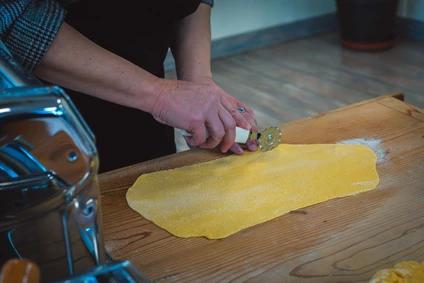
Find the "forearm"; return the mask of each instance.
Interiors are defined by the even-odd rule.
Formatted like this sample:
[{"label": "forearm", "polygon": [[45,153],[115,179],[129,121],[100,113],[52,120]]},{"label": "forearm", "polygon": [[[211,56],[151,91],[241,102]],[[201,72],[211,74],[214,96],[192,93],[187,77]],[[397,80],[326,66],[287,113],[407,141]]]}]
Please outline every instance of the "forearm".
[{"label": "forearm", "polygon": [[178,79],[191,81],[197,78],[212,78],[210,62],[211,54],[210,48],[211,42],[210,17],[211,11],[211,6],[203,3],[201,3],[196,11],[181,21],[178,25],[176,39],[171,49],[176,62],[176,67]]},{"label": "forearm", "polygon": [[67,24],[63,23],[52,44],[33,73],[40,78],[51,83],[119,104],[139,109],[147,112],[151,112],[158,95],[157,83],[159,79],[151,74],[126,60],[108,51],[89,40]]}]

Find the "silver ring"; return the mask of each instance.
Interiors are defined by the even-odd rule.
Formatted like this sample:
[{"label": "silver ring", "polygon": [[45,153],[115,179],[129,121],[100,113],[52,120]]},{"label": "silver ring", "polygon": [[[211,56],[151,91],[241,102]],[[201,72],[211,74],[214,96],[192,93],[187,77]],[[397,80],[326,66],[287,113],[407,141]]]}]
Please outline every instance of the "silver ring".
[{"label": "silver ring", "polygon": [[237,108],[238,112],[243,113],[245,112],[245,109],[243,107],[239,107]]}]

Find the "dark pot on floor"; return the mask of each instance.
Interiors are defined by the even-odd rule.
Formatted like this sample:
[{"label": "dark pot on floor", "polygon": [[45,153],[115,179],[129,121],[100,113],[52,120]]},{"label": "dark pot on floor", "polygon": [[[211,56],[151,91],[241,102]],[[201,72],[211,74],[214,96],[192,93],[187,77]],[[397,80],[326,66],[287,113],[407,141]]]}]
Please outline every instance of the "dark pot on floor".
[{"label": "dark pot on floor", "polygon": [[357,50],[380,50],[389,48],[393,46],[395,42],[395,26],[398,4],[398,0],[336,0],[340,34],[343,46]]}]

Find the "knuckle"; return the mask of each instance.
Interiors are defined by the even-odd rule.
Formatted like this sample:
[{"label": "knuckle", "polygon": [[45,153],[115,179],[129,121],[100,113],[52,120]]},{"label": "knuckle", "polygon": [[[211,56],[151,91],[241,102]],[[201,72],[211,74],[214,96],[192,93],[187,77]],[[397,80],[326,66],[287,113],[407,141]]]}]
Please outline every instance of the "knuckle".
[{"label": "knuckle", "polygon": [[203,104],[201,106],[202,108],[205,112],[210,110],[212,108],[216,108],[217,102],[218,102],[216,96],[214,95],[209,95],[203,102]]},{"label": "knuckle", "polygon": [[216,136],[220,139],[221,139],[225,136],[225,132],[224,129],[221,129],[217,131]]},{"label": "knuckle", "polygon": [[204,118],[203,116],[204,116],[202,112],[196,111],[191,113],[191,117],[190,121],[191,120],[193,124],[197,125],[203,122]]},{"label": "knuckle", "polygon": [[236,122],[233,120],[232,120],[228,122],[227,126],[227,130],[235,130],[236,126]]},{"label": "knuckle", "polygon": [[220,99],[220,96],[216,94],[209,96],[209,103],[211,104],[215,104],[219,103]]},{"label": "knuckle", "polygon": [[240,113],[236,110],[238,109],[233,108],[235,109],[230,109],[229,111],[232,116],[234,117],[238,115]]}]

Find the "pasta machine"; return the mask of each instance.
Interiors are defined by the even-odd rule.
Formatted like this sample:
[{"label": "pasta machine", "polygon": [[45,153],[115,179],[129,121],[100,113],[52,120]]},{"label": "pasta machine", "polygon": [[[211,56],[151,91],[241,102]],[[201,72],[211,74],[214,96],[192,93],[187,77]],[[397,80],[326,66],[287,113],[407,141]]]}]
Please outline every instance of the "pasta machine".
[{"label": "pasta machine", "polygon": [[0,268],[11,260],[25,259],[34,262],[40,270],[40,282],[149,282],[147,278],[127,260],[115,261],[109,257],[105,249],[102,226],[100,193],[98,179],[98,170],[99,160],[96,148],[94,135],[62,88],[43,84],[21,67],[0,41]]}]

